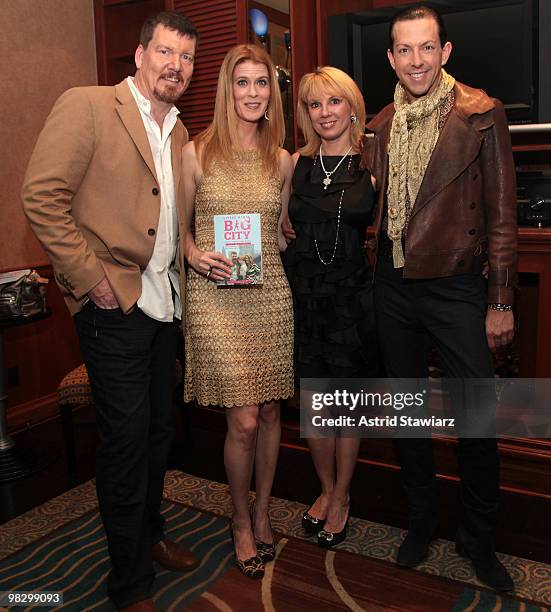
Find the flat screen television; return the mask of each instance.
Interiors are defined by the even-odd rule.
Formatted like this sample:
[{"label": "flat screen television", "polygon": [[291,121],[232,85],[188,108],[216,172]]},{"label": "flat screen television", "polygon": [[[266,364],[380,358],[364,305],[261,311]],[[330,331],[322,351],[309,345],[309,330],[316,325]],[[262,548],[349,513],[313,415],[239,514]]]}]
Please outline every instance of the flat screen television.
[{"label": "flat screen television", "polygon": [[[449,38],[453,44],[453,50],[446,68],[455,78],[471,86],[484,89],[489,95],[500,99],[505,105],[509,121],[513,123],[534,123],[551,121],[551,0],[437,0],[426,3],[440,10],[446,23]],[[404,5],[382,9],[332,16],[328,20],[328,41],[329,63],[346,71],[355,79],[364,95],[369,116],[373,116],[393,99],[396,77],[388,62],[387,56],[389,23],[393,15]]]}]

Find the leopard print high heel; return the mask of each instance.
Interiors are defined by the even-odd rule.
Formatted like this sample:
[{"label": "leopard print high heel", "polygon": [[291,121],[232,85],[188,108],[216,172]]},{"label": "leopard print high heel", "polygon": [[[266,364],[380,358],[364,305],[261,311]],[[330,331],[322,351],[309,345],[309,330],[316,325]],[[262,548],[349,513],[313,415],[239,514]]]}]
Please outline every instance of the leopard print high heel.
[{"label": "leopard print high heel", "polygon": [[[275,547],[275,543],[273,539],[273,531],[270,519],[268,514],[268,520],[272,534],[272,542],[270,543],[255,539],[258,553],[264,563],[270,562],[274,560],[276,552]],[[253,503],[250,514],[251,518],[251,523],[253,526],[253,534],[254,532],[254,519],[255,503]]]},{"label": "leopard print high heel", "polygon": [[260,579],[264,576],[265,570],[264,563],[259,553],[258,554],[245,560],[240,560],[237,555],[234,532],[234,525],[233,520],[230,523],[230,531],[232,542],[234,547],[235,561],[236,565],[243,574],[249,578],[254,579]]}]

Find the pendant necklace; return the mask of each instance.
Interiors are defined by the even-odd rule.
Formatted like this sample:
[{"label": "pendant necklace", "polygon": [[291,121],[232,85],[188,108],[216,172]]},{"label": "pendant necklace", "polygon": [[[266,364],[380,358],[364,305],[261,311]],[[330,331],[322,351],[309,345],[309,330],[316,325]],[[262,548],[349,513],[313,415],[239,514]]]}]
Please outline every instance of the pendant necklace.
[{"label": "pendant necklace", "polygon": [[344,160],[348,155],[352,149],[352,146],[350,146],[346,153],[342,157],[335,167],[332,171],[327,171],[324,165],[322,151],[322,145],[320,144],[319,154],[321,167],[326,176],[323,180],[324,190],[327,190],[327,187],[331,184],[332,180],[331,177],[336,171]]},{"label": "pendant necklace", "polygon": [[[318,243],[316,238],[314,238],[314,242],[317,254],[320,261],[324,266],[330,265],[333,261],[335,257],[338,243],[341,219],[342,205],[345,189],[343,188],[341,192],[338,206],[336,232],[332,255],[328,261],[324,260],[321,255],[319,248]],[[350,171],[352,160],[352,155],[349,160],[348,167],[348,171]],[[321,146],[320,148],[320,161],[321,159]],[[332,181],[329,179],[329,183]],[[339,164],[343,161],[341,160]],[[347,155],[350,150],[347,152]]]}]

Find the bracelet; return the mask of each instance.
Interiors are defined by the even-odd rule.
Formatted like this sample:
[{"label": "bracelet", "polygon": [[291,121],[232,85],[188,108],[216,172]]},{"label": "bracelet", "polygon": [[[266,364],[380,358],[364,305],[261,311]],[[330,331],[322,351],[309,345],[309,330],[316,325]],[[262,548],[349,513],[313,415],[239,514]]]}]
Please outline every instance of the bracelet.
[{"label": "bracelet", "polygon": [[488,309],[498,311],[504,312],[511,311],[513,310],[513,306],[511,305],[500,303],[489,303],[488,305]]}]

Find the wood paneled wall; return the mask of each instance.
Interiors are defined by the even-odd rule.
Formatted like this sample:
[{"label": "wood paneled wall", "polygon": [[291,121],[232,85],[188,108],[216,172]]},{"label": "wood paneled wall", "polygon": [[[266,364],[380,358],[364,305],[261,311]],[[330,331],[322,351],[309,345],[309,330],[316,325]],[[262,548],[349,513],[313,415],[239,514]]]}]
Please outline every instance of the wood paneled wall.
[{"label": "wood paneled wall", "polygon": [[20,188],[29,158],[44,121],[57,97],[68,88],[79,85],[92,85],[97,83],[93,10],[92,0],[2,0],[1,9],[0,47],[2,51],[2,85],[0,89],[0,106],[3,116],[0,126],[0,182],[3,192],[1,212],[2,239],[0,243],[0,270],[9,270],[47,263],[47,258],[31,232],[21,209]]},{"label": "wood paneled wall", "polygon": [[[0,47],[2,51],[2,86],[0,90],[0,105],[4,116],[0,124],[0,181],[4,190],[0,213],[2,236],[0,243],[0,271],[42,266],[40,272],[51,279],[52,275],[47,258],[29,227],[21,208],[20,189],[28,161],[39,133],[57,97],[70,87],[97,84],[93,0],[4,0],[1,4],[2,26],[0,30]],[[79,351],[70,317],[53,279],[48,288],[49,300],[53,314],[43,321],[7,330],[4,335],[5,364],[8,369],[8,426],[12,430],[52,414],[56,409],[56,387],[62,376],[80,361]]]},{"label": "wood paneled wall", "polygon": [[[301,2],[291,1],[290,8],[290,19],[292,54],[292,83],[293,105],[296,109],[297,103],[298,85],[302,76],[311,71],[318,65],[318,53],[316,39],[317,24],[316,19],[317,12],[316,8],[317,0],[302,0]],[[300,142],[300,134],[295,121],[294,132],[294,141],[298,148]]]},{"label": "wood paneled wall", "polygon": [[149,16],[168,8],[165,0],[129,0],[125,2],[113,2],[109,0],[94,0],[98,85],[113,85],[134,74],[136,70],[134,56],[139,40],[139,36],[142,25]]},{"label": "wood paneled wall", "polygon": [[227,51],[234,45],[247,42],[246,0],[173,0],[174,9],[183,13],[193,21],[199,32],[200,38],[193,78],[190,86],[179,105],[184,123],[192,137],[208,126],[212,119],[219,71],[223,59]]},{"label": "wood paneled wall", "polygon": [[[291,38],[293,53],[292,73],[293,93],[293,104],[296,109],[298,85],[302,76],[319,66],[327,64],[327,16],[350,12],[372,9],[373,0],[291,0],[290,5]],[[295,143],[301,142],[298,128],[295,123]]]}]

